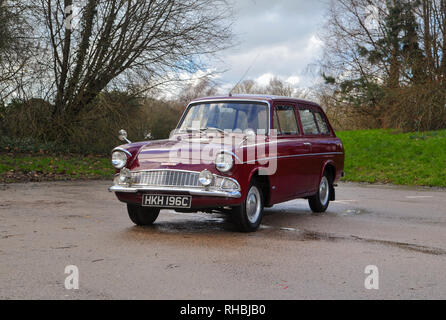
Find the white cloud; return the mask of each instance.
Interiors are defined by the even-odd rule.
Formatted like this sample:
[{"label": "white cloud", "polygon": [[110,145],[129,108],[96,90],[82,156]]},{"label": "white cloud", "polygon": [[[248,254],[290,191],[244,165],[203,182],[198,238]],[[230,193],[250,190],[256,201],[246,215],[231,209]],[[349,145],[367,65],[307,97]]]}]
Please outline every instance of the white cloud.
[{"label": "white cloud", "polygon": [[179,73],[171,73],[167,75],[171,79],[177,79],[182,81],[179,83],[175,82],[173,83],[169,82],[161,85],[158,87],[159,91],[158,95],[155,95],[159,98],[170,99],[174,99],[181,91],[185,85],[189,85],[194,86],[198,85],[201,80],[206,77],[214,81],[218,80],[221,76],[221,74],[217,73],[215,68],[211,69],[199,70],[193,74],[185,72]]},{"label": "white cloud", "polygon": [[258,85],[262,86],[266,86],[270,83],[271,79],[275,78],[276,77],[292,86],[293,87],[297,87],[297,85],[301,82],[300,77],[296,76],[285,77],[281,75],[270,73],[266,73],[256,78],[255,81]]},{"label": "white cloud", "polygon": [[270,22],[278,22],[280,19],[280,14],[277,12],[268,12],[266,13],[265,14],[265,20],[263,21]]},{"label": "white cloud", "polygon": [[274,78],[274,74],[270,73],[266,73],[255,79],[256,83],[262,86],[265,86],[269,84],[271,79]]},{"label": "white cloud", "polygon": [[321,49],[322,49],[324,44],[322,40],[319,39],[316,35],[312,35],[308,42],[308,44],[306,48],[306,53],[307,51],[308,55],[312,55],[320,53]]},{"label": "white cloud", "polygon": [[297,86],[300,82],[301,81],[300,77],[296,76],[290,76],[292,77],[288,77],[285,81],[291,85],[293,86]]},{"label": "white cloud", "polygon": [[[307,88],[312,86],[319,78],[307,72],[309,64],[314,63],[321,52],[324,44],[317,36],[325,21],[324,16],[328,0],[282,0],[278,1],[262,0],[232,0],[236,20],[233,30],[237,37],[236,39],[239,45],[220,54],[221,62],[209,65],[219,71],[228,70],[217,78],[220,84],[222,93],[229,92],[245,73],[249,69],[248,75],[242,80],[253,79],[260,85],[267,85],[272,77],[277,77],[285,81],[295,88]],[[187,80],[190,76],[194,81],[205,73],[201,72],[193,75],[183,75]]]},{"label": "white cloud", "polygon": [[316,36],[324,23],[324,16],[327,5],[327,0],[308,1],[304,0],[283,0],[279,1],[257,0],[240,0],[235,3],[236,22],[234,26],[234,32],[238,35],[237,39],[240,45],[223,53],[222,59],[225,63],[216,67],[221,70],[228,70],[220,79],[223,85],[236,84],[249,67],[251,69],[245,79],[254,79],[260,84],[266,84],[274,75],[286,81],[294,87],[309,87],[317,80],[314,76],[307,73],[307,66],[315,61],[322,51],[324,43]]}]

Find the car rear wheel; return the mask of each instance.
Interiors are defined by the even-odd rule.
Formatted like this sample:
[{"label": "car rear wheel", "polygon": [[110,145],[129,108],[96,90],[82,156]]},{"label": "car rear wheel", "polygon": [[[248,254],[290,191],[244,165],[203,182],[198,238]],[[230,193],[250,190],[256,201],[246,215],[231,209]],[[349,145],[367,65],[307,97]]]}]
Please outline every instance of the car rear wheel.
[{"label": "car rear wheel", "polygon": [[160,212],[160,209],[156,208],[148,208],[136,205],[130,204],[128,204],[127,207],[129,217],[133,223],[139,226],[145,226],[152,225],[156,220],[157,219]]},{"label": "car rear wheel", "polygon": [[333,189],[331,179],[331,177],[325,172],[320,182],[318,192],[313,196],[309,198],[309,203],[311,210],[315,213],[321,213],[325,212],[328,208],[330,201],[331,197],[331,193]]},{"label": "car rear wheel", "polygon": [[245,200],[241,206],[234,208],[232,214],[235,222],[238,228],[242,232],[253,232],[257,230],[260,226],[263,216],[264,202],[264,198],[261,189],[257,183],[253,183],[250,188],[247,196]]}]

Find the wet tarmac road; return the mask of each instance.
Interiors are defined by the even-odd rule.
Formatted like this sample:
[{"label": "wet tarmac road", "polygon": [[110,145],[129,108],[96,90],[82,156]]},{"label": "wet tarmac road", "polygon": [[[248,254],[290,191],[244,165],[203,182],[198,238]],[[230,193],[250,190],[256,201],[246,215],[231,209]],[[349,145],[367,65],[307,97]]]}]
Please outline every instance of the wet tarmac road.
[{"label": "wet tarmac road", "polygon": [[[204,214],[178,214],[172,211],[162,211],[156,226],[144,228],[132,226],[124,208],[107,189],[108,182],[64,182],[0,186],[0,299],[255,299],[446,299],[446,190],[341,184],[337,191],[338,201],[332,204],[326,214],[312,215],[306,202],[302,200],[293,201],[267,209],[261,230],[253,234],[239,234],[225,216]],[[66,265],[77,265],[80,275],[79,290],[66,290],[64,286]],[[367,276],[364,271],[367,265],[375,265],[379,271],[379,290],[366,290],[364,284]]]}]

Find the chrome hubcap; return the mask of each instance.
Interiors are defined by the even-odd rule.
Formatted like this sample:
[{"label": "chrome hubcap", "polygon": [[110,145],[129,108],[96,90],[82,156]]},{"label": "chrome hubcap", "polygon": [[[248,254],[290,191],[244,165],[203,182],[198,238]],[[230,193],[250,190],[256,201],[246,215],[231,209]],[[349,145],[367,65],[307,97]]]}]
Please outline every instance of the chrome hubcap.
[{"label": "chrome hubcap", "polygon": [[319,191],[319,197],[322,205],[324,206],[328,203],[329,197],[329,184],[328,179],[324,176],[320,184]]},{"label": "chrome hubcap", "polygon": [[260,193],[257,187],[253,186],[250,190],[247,197],[246,204],[246,210],[248,219],[251,223],[255,224],[257,221],[260,215],[261,211],[261,198]]}]

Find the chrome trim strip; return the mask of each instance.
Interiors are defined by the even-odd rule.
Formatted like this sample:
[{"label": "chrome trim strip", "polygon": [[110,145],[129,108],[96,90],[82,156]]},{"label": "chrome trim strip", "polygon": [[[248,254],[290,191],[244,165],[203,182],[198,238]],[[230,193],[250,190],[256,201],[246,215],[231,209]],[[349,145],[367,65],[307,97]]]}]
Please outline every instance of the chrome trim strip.
[{"label": "chrome trim strip", "polygon": [[190,102],[183,113],[182,117],[180,119],[176,128],[176,130],[178,130],[191,106],[195,104],[218,103],[223,103],[228,101],[231,102],[258,103],[262,104],[262,103],[267,105],[269,110],[268,115],[268,132],[265,136],[269,136],[271,131],[271,104],[270,102],[266,100],[248,99],[216,97],[216,99],[202,100],[194,101]]},{"label": "chrome trim strip", "polygon": [[245,162],[242,164],[247,164],[256,162],[257,161],[262,161],[278,159],[292,158],[301,157],[315,156],[334,155],[343,155],[343,153],[341,152],[332,152],[330,153],[319,153],[305,154],[293,155],[287,156],[273,157],[258,159]]},{"label": "chrome trim strip", "polygon": [[169,169],[159,168],[161,169],[157,169],[139,170],[134,170],[130,171],[133,173],[150,172],[164,171],[179,172],[192,173],[196,174],[200,174],[200,172],[196,171],[185,170],[173,169]]},{"label": "chrome trim strip", "polygon": [[113,186],[109,188],[109,192],[128,193],[133,193],[149,191],[164,192],[170,192],[187,193],[194,196],[221,197],[219,198],[232,198],[237,199],[241,198],[241,191],[231,191],[225,192],[227,191],[208,190],[192,188],[175,188],[153,187],[140,187],[136,188],[120,186]]},{"label": "chrome trim strip", "polygon": [[[276,144],[284,143],[295,142],[295,140],[287,139],[288,140],[282,139],[279,140],[271,141],[254,144],[243,146],[239,147],[242,148],[246,148],[255,147],[263,145]],[[298,142],[301,143],[304,145],[307,145],[305,144],[310,142],[308,142]],[[309,144],[312,145],[312,143]]]},{"label": "chrome trim strip", "polygon": [[282,140],[283,139],[279,140],[271,141],[266,142],[258,143],[250,145],[242,146],[239,148],[244,148],[257,147],[262,145],[277,144],[282,143],[295,141],[293,140]]},{"label": "chrome trim strip", "polygon": [[121,151],[125,153],[130,157],[132,157],[132,155],[128,150],[118,147],[114,149],[113,148],[112,153],[116,151]]}]

